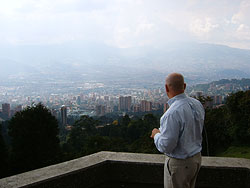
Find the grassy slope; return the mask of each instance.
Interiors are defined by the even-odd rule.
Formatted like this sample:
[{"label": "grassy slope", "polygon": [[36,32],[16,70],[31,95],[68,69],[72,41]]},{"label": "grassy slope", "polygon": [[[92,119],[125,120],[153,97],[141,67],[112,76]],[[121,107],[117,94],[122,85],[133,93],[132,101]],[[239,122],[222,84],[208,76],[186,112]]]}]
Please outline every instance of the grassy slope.
[{"label": "grassy slope", "polygon": [[250,147],[243,146],[241,147],[232,146],[230,147],[226,150],[226,151],[219,154],[216,156],[223,157],[231,157],[242,158],[246,158],[250,159]]}]

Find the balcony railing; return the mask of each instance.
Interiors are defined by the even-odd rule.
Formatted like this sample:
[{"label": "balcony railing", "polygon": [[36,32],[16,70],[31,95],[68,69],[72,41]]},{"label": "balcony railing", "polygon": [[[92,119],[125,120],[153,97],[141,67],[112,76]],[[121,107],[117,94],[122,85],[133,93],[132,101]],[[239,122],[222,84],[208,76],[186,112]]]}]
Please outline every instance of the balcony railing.
[{"label": "balcony railing", "polygon": [[[100,152],[94,154],[73,160],[58,164],[35,170],[24,173],[1,179],[0,180],[0,188],[7,188],[28,187],[37,188],[75,188],[79,187],[90,188],[105,188],[103,187],[112,188],[122,187],[127,188],[154,188],[163,187],[163,172],[165,157],[164,155],[156,154],[119,153],[115,152]],[[225,188],[233,188],[237,187],[246,188],[250,187],[250,159],[211,157],[202,157],[202,166],[197,181],[196,186],[200,188]]]}]

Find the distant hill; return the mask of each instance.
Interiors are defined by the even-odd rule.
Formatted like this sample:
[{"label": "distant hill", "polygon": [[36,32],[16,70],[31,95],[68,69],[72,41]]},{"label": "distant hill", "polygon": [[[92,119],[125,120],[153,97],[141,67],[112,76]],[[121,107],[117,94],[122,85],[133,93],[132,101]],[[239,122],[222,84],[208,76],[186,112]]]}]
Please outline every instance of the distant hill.
[{"label": "distant hill", "polygon": [[210,83],[204,84],[198,84],[187,88],[187,92],[190,93],[198,91],[202,91],[204,93],[202,94],[215,95],[225,95],[239,91],[245,91],[250,89],[250,79],[242,78],[244,79],[223,79],[218,81],[214,81]]},{"label": "distant hill", "polygon": [[192,43],[173,43],[158,47],[153,46],[123,49],[113,47],[102,44],[90,43],[73,42],[68,44],[34,46],[30,45],[20,46],[0,46],[0,63],[1,69],[0,74],[7,78],[8,76],[15,75],[22,73],[26,74],[29,80],[35,77],[50,78],[54,80],[60,79],[73,80],[123,81],[144,82],[159,84],[163,84],[165,76],[171,72],[180,72],[184,74],[188,83],[191,84],[203,83],[224,78],[229,79],[238,78],[250,78],[250,51],[228,47],[221,45]]}]

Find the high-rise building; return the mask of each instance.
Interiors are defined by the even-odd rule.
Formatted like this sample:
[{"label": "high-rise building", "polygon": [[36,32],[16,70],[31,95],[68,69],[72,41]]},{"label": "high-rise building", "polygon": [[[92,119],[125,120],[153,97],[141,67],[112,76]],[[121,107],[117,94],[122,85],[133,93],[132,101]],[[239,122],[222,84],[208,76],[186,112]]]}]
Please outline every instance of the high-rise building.
[{"label": "high-rise building", "polygon": [[7,118],[10,118],[11,115],[10,110],[10,104],[6,103],[2,104],[2,111],[3,115]]},{"label": "high-rise building", "polygon": [[152,102],[148,101],[146,103],[146,110],[147,112],[152,111]]},{"label": "high-rise building", "polygon": [[103,105],[96,105],[96,116],[100,116],[101,114],[101,106]]},{"label": "high-rise building", "polygon": [[106,107],[102,105],[97,105],[96,108],[96,115],[99,116],[103,116],[104,115],[106,111]]},{"label": "high-rise building", "polygon": [[139,112],[140,110],[140,105],[134,105],[133,108],[133,112]]},{"label": "high-rise building", "polygon": [[119,111],[121,111],[125,110],[125,97],[121,96],[119,98],[119,106],[118,107]]},{"label": "high-rise building", "polygon": [[125,107],[126,111],[130,111],[131,110],[132,98],[131,96],[127,96],[126,98],[125,96]]},{"label": "high-rise building", "polygon": [[79,105],[81,105],[81,96],[77,96],[76,104],[77,103]]},{"label": "high-rise building", "polygon": [[152,102],[144,100],[141,100],[140,106],[141,112],[145,112],[152,111]]},{"label": "high-rise building", "polygon": [[140,108],[141,112],[145,112],[146,110],[146,102],[148,101],[144,100],[141,100],[140,104]]},{"label": "high-rise building", "polygon": [[106,111],[106,106],[103,106],[102,104],[101,111],[101,116],[105,115]]},{"label": "high-rise building", "polygon": [[61,108],[61,118],[62,126],[66,126],[67,124],[67,107],[63,105]]},{"label": "high-rise building", "polygon": [[125,96],[127,97],[120,96],[119,99],[119,111],[129,111],[131,110],[132,98],[131,96]]}]

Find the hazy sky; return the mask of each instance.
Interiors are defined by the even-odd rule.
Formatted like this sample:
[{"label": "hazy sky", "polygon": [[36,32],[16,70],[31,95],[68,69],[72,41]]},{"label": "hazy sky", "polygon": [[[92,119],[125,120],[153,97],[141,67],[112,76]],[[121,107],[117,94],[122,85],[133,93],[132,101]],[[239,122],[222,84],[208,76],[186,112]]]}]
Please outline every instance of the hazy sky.
[{"label": "hazy sky", "polygon": [[155,46],[173,41],[191,41],[223,44],[235,47],[250,49],[250,0],[146,0],[0,0],[0,44],[55,44],[73,41],[88,41],[103,42],[107,44],[122,48],[149,45]]}]

